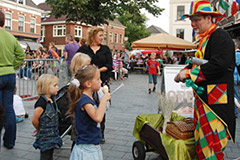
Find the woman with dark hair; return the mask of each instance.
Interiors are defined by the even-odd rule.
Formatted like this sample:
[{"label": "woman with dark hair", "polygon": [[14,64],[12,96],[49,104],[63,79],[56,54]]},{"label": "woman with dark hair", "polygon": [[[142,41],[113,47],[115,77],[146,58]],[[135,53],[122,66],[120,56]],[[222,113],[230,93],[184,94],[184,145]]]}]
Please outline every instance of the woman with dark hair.
[{"label": "woman with dark hair", "polygon": [[[100,77],[102,82],[102,86],[107,85],[109,88],[110,86],[109,84],[110,74],[112,70],[112,54],[108,46],[102,44],[104,37],[104,30],[101,28],[96,27],[92,27],[88,33],[86,44],[82,45],[78,50],[77,52],[81,52],[87,54],[91,57],[91,64],[94,64],[99,68],[101,76]],[[105,114],[103,120],[101,123],[102,139],[101,143],[105,143],[104,135],[105,125]],[[94,97],[99,97],[98,96],[97,93]],[[94,99],[96,100],[98,98]]]}]

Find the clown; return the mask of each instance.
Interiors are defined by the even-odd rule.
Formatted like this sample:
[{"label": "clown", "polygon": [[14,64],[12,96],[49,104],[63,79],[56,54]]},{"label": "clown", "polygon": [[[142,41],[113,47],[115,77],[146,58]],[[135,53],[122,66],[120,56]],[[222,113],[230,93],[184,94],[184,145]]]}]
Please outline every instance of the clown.
[{"label": "clown", "polygon": [[224,159],[224,150],[227,144],[228,139],[234,141],[235,135],[235,130],[234,101],[234,92],[233,73],[235,64],[234,45],[232,40],[228,33],[222,29],[217,27],[213,22],[215,17],[222,16],[220,12],[213,12],[210,1],[193,1],[191,4],[190,14],[183,15],[183,18],[190,17],[192,29],[198,34],[199,45],[197,51],[195,54],[196,57],[208,60],[206,64],[198,65],[190,64],[182,70],[176,75],[174,80],[177,82],[183,82],[187,79],[190,79],[199,86],[204,87],[204,93],[200,96],[194,91],[195,102],[194,109],[194,124],[195,130],[194,134],[196,145],[196,150],[197,158],[201,160],[218,159]]}]

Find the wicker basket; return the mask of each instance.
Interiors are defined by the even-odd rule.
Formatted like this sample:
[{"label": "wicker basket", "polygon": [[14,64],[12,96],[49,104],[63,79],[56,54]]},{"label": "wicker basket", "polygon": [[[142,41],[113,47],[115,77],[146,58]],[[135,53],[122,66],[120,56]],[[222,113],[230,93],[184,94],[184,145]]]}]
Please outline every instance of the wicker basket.
[{"label": "wicker basket", "polygon": [[187,118],[185,119],[184,119],[180,121],[176,121],[168,122],[167,124],[166,131],[167,135],[168,135],[176,139],[181,139],[183,140],[191,138],[194,136],[194,126],[193,119],[191,118]]}]

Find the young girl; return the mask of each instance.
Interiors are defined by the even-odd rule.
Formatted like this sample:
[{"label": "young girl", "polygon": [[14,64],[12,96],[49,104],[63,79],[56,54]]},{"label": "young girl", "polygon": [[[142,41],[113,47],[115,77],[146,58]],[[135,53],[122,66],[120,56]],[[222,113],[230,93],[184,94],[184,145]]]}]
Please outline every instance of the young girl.
[{"label": "young girl", "polygon": [[111,94],[106,91],[102,98],[98,107],[93,99],[92,94],[100,89],[101,85],[100,73],[99,69],[95,66],[91,65],[87,65],[78,70],[75,76],[75,79],[70,86],[69,91],[69,96],[71,104],[67,114],[75,114],[76,129],[77,133],[76,143],[71,154],[70,160],[84,159],[99,160],[103,159],[101,150],[100,145],[101,137],[100,124],[99,124],[102,120],[105,112],[105,108],[107,101],[111,98]]},{"label": "young girl", "polygon": [[[72,73],[73,77],[74,80],[74,77],[79,69],[86,65],[89,65],[91,60],[91,58],[86,54],[79,52],[75,54],[71,61],[70,69]],[[75,121],[75,117],[73,114],[72,119],[72,128],[71,135],[72,145],[71,150],[72,150],[75,144],[76,138],[76,136],[77,132],[76,134]]]},{"label": "young girl", "polygon": [[33,125],[36,129],[35,134],[36,132],[36,140],[33,145],[36,149],[39,148],[40,150],[40,160],[53,160],[53,152],[55,147],[61,147],[62,145],[62,141],[59,135],[58,126],[58,108],[56,102],[54,98],[54,95],[56,95],[58,90],[58,78],[55,76],[48,74],[44,74],[39,77],[39,78],[37,82],[37,93],[41,96],[35,104],[35,109],[34,114],[32,119],[32,123]]}]

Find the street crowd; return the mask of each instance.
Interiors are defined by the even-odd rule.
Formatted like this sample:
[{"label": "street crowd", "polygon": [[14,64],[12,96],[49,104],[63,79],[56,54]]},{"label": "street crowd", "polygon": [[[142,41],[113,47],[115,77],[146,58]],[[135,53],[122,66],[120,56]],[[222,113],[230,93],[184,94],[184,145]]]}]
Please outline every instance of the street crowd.
[{"label": "street crowd", "polygon": [[[224,153],[228,140],[235,141],[236,118],[238,117],[238,111],[235,106],[239,101],[238,91],[237,86],[240,80],[238,70],[239,58],[235,64],[235,54],[239,57],[239,40],[234,42],[227,32],[222,29],[217,27],[213,20],[214,18],[222,16],[222,14],[212,10],[211,2],[202,0],[191,1],[191,9],[190,14],[183,15],[183,18],[189,18],[193,29],[198,35],[199,42],[195,57],[207,60],[207,63],[199,65],[191,63],[190,58],[181,53],[176,55],[171,58],[153,53],[148,56],[144,55],[133,55],[126,49],[113,55],[108,46],[102,44],[104,37],[104,31],[101,27],[92,26],[88,33],[87,39],[75,39],[70,35],[66,35],[65,40],[66,44],[62,55],[52,41],[49,45],[48,50],[40,47],[38,51],[33,51],[29,48],[24,52],[14,36],[3,29],[5,18],[4,13],[0,11],[0,107],[0,130],[4,126],[3,142],[3,146],[9,149],[14,149],[16,138],[16,117],[13,106],[13,97],[16,84],[16,77],[15,70],[19,68],[18,78],[32,79],[32,73],[36,74],[38,99],[34,106],[34,111],[32,122],[35,129],[34,134],[36,138],[33,147],[40,150],[40,160],[53,160],[54,148],[62,146],[62,141],[58,128],[60,107],[57,103],[55,97],[58,92],[57,62],[62,59],[66,60],[69,80],[68,93],[69,107],[66,112],[67,117],[71,117],[72,130],[71,133],[72,145],[71,160],[85,159],[98,160],[103,159],[102,152],[100,145],[105,143],[105,135],[106,107],[111,98],[110,87],[110,82],[113,71],[119,74],[120,79],[127,77],[129,71],[133,71],[139,67],[145,68],[148,73],[148,93],[155,92],[157,81],[157,75],[161,75],[164,64],[186,64],[186,67],[179,72],[174,78],[175,82],[185,82],[187,78],[205,89],[202,95],[193,90],[195,102],[194,107],[194,135],[197,159],[224,159]],[[53,70],[53,75],[41,71],[49,67]],[[48,63],[43,63],[43,59],[53,59]],[[27,60],[22,64],[23,59]],[[36,59],[40,61],[31,61]],[[234,96],[236,100],[234,104]]]}]

